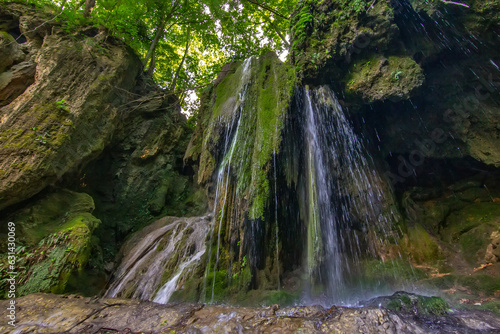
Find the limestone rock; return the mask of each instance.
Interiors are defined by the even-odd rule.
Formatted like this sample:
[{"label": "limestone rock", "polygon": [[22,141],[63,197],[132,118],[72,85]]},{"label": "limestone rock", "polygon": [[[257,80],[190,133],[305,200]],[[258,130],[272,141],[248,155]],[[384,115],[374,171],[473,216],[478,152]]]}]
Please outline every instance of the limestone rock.
[{"label": "limestone rock", "polygon": [[[1,107],[0,132],[0,210],[34,195],[59,179],[66,173],[76,169],[97,156],[109,142],[120,119],[119,106],[128,98],[121,92],[129,90],[133,87],[141,64],[134,54],[122,44],[109,41],[103,42],[100,35],[89,37],[85,35],[72,38],[47,31],[43,34],[39,33],[37,38],[43,38],[43,44],[38,48],[31,46],[31,56],[37,64],[34,83],[12,102],[13,97],[21,92],[32,80],[34,68],[33,63],[20,64],[2,77],[4,83],[10,81],[7,85],[3,84],[1,92],[3,102],[10,103]],[[27,29],[38,22],[38,17],[25,15],[19,22],[21,26],[26,24]],[[10,8],[1,7],[0,11],[6,11]],[[31,23],[30,18],[36,21]]]},{"label": "limestone rock", "polygon": [[14,38],[8,33],[4,31],[0,31],[0,73],[1,73],[14,64],[18,63],[23,60],[24,60],[25,56],[20,47]]},{"label": "limestone rock", "polygon": [[21,94],[34,82],[35,78],[36,64],[30,61],[27,61],[13,66],[7,71],[0,74],[0,107],[8,104],[11,102]]},{"label": "limestone rock", "polygon": [[494,231],[493,233],[492,231],[490,238],[491,242],[488,246],[486,250],[485,258],[484,258],[487,263],[495,263],[500,261],[500,232],[498,231]]}]

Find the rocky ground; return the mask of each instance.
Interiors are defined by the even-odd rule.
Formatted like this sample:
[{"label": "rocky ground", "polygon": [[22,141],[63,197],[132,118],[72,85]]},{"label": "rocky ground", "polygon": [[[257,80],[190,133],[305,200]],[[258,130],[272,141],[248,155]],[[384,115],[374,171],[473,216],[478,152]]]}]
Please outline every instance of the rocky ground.
[{"label": "rocky ground", "polygon": [[[428,298],[410,294],[400,293],[390,297],[381,297],[367,302],[365,307],[355,308],[333,306],[328,309],[318,306],[302,306],[282,308],[276,305],[265,308],[249,308],[226,306],[212,306],[200,304],[182,304],[164,305],[134,300],[85,298],[72,295],[33,294],[16,300],[16,327],[5,324],[0,325],[0,332],[23,333],[498,333],[500,329],[500,317],[485,311],[460,311],[436,308],[436,301],[443,301],[438,298]],[[0,308],[5,309],[8,305],[8,301],[0,301]]]}]

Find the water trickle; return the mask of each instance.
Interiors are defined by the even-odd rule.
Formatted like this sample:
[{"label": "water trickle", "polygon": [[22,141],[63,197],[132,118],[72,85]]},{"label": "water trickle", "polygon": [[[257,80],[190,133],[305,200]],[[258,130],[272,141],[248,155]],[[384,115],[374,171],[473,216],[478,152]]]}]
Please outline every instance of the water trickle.
[{"label": "water trickle", "polygon": [[153,301],[158,303],[165,304],[168,302],[171,296],[175,291],[177,287],[177,283],[185,268],[189,266],[193,263],[199,261],[205,252],[205,247],[193,256],[185,258],[183,263],[180,265],[178,270],[175,276],[170,279],[157,293]]},{"label": "water trickle", "polygon": [[218,269],[220,257],[221,235],[221,231],[224,220],[226,217],[226,207],[228,196],[228,187],[230,183],[231,171],[231,165],[235,147],[239,139],[239,131],[242,118],[241,113],[242,104],[245,100],[248,86],[251,75],[251,66],[253,57],[244,60],[238,95],[238,100],[231,115],[229,120],[223,120],[226,122],[225,133],[225,140],[223,152],[223,159],[219,167],[217,174],[213,215],[213,221],[210,232],[208,264],[207,262],[203,284],[202,298],[205,302],[208,275],[211,269],[213,236],[216,226],[218,226],[217,233],[217,246],[215,256],[215,262],[213,266],[213,278],[211,283],[212,287],[210,302],[214,303],[214,298],[216,278],[216,273]]}]

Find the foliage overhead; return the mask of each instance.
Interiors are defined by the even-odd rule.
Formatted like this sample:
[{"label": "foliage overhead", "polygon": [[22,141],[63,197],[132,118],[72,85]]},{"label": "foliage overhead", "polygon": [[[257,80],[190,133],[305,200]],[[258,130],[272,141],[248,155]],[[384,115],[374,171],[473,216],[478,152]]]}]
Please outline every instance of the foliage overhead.
[{"label": "foliage overhead", "polygon": [[105,27],[112,35],[123,40],[141,56],[145,67],[159,85],[176,92],[183,102],[188,91],[200,89],[212,81],[225,63],[273,50],[279,53],[288,49],[287,33],[289,26],[289,18],[298,0],[24,0],[23,2],[51,8],[66,28],[71,29],[80,25],[91,24],[97,27]]}]

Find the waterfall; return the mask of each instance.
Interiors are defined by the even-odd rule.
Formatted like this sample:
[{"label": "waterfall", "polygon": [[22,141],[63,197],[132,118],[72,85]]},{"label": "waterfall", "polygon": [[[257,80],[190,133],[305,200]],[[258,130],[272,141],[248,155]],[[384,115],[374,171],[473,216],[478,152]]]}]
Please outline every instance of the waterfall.
[{"label": "waterfall", "polygon": [[[198,265],[202,256],[205,252],[205,239],[208,232],[208,217],[176,218],[166,217],[147,227],[140,234],[128,241],[125,245],[128,250],[114,276],[114,280],[106,292],[106,297],[128,297],[146,300],[153,300],[160,303],[166,303],[176,289],[178,281],[182,276],[187,278],[189,273]],[[160,285],[166,271],[174,273],[167,283]]]},{"label": "waterfall", "polygon": [[392,195],[375,170],[374,164],[332,90],[327,87],[293,89],[287,86],[276,86],[288,74],[274,63],[249,57],[215,88],[216,101],[211,103],[211,116],[205,125],[199,175],[209,191],[212,204],[210,218],[171,218],[147,227],[125,245],[126,254],[105,295],[112,297],[128,297],[167,303],[176,290],[183,289],[190,298],[209,303],[252,297],[280,301],[283,295],[288,300],[301,298],[298,290],[303,291],[302,303],[347,303],[350,296],[361,287],[362,262],[374,259],[378,261],[386,236],[392,233],[393,213],[390,206]]},{"label": "waterfall", "polygon": [[221,231],[224,220],[226,217],[226,207],[231,174],[231,165],[235,147],[239,139],[239,130],[242,119],[241,114],[243,103],[244,103],[249,82],[251,76],[252,62],[253,56],[243,62],[240,83],[238,94],[238,99],[235,104],[234,108],[229,116],[223,115],[221,120],[226,124],[225,131],[225,140],[223,152],[223,159],[218,169],[215,190],[215,194],[213,214],[213,222],[211,226],[210,234],[208,258],[203,285],[202,299],[205,300],[208,280],[208,275],[211,268],[213,235],[216,227],[218,225],[217,238],[217,246],[215,256],[216,256],[213,268],[213,274],[210,303],[214,303],[214,295],[216,279],[216,273],[219,265],[221,238]]},{"label": "waterfall", "polygon": [[[307,89],[298,96],[303,109],[306,164],[307,214],[307,268],[313,285],[318,282],[327,288],[326,295],[337,302],[342,302],[347,296],[347,287],[355,278],[350,276],[353,271],[353,266],[358,266],[360,258],[371,251],[360,244],[360,233],[365,235],[371,230],[388,231],[393,213],[383,211],[383,204],[388,195],[384,193],[381,180],[375,171],[371,160],[360,139],[354,131],[333,91],[326,87],[321,87],[314,90]],[[383,242],[376,239],[371,242]]]}]

